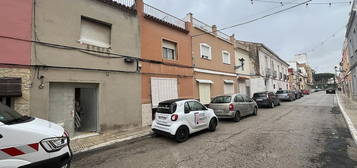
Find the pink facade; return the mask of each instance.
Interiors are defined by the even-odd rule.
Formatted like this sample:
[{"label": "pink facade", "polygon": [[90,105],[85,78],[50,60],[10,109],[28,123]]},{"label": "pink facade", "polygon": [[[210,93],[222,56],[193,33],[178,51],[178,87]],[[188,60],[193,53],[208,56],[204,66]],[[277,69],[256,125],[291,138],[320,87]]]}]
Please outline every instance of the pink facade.
[{"label": "pink facade", "polygon": [[[0,36],[7,36],[24,39],[31,40],[32,32],[32,0],[0,0]],[[31,43],[8,39],[0,37],[0,63],[16,64],[25,65],[29,65],[31,57]]]}]

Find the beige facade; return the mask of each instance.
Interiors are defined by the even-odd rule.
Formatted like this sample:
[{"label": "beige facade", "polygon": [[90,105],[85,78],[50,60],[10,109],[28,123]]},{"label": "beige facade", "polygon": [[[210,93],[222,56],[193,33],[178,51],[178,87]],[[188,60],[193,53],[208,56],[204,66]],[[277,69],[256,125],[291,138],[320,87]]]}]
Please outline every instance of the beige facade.
[{"label": "beige facade", "polygon": [[[79,135],[83,132],[100,132],[109,129],[126,129],[136,127],[141,127],[141,79],[136,58],[140,57],[140,44],[138,20],[135,10],[119,4],[97,0],[64,0],[58,1],[36,0],[36,10],[34,21],[36,36],[36,40],[78,48],[59,47],[48,45],[37,44],[33,46],[32,64],[37,65],[39,68],[33,68],[33,72],[36,76],[31,89],[32,100],[31,109],[33,115],[42,118],[61,124],[73,135]],[[74,119],[78,113],[80,117],[80,122]],[[80,126],[75,126],[78,122]]]}]

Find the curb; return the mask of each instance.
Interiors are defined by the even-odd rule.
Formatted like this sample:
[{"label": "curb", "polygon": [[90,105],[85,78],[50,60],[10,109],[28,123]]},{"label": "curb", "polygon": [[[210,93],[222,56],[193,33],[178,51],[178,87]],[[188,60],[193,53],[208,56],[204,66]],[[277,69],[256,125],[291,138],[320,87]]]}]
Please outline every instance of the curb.
[{"label": "curb", "polygon": [[73,155],[77,155],[83,153],[88,152],[101,148],[108,146],[113,145],[117,143],[124,142],[140,138],[148,136],[152,134],[152,131],[148,131],[143,133],[135,135],[134,135],[119,139],[117,139],[110,141],[95,145],[84,149],[79,151],[73,152]]},{"label": "curb", "polygon": [[336,95],[337,101],[340,109],[343,115],[348,127],[351,134],[354,140],[355,144],[357,144],[357,132],[355,127],[354,126],[354,125],[342,106],[338,95]]}]

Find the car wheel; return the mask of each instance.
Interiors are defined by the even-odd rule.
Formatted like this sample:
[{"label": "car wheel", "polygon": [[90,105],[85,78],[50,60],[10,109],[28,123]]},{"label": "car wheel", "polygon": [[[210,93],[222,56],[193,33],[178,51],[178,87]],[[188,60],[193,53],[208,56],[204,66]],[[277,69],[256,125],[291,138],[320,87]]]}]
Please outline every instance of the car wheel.
[{"label": "car wheel", "polygon": [[258,111],[257,107],[255,107],[253,113],[254,117],[255,116],[257,115],[257,111]]},{"label": "car wheel", "polygon": [[274,102],[271,102],[270,108],[274,108],[275,106]]},{"label": "car wheel", "polygon": [[209,131],[214,132],[216,130],[217,124],[217,119],[216,118],[212,118],[210,121],[209,126]]},{"label": "car wheel", "polygon": [[239,122],[240,120],[240,112],[237,111],[235,114],[234,118],[232,119],[236,122]]},{"label": "car wheel", "polygon": [[187,127],[185,126],[181,126],[176,132],[175,138],[177,142],[181,143],[182,142],[186,141],[189,137],[189,131]]}]

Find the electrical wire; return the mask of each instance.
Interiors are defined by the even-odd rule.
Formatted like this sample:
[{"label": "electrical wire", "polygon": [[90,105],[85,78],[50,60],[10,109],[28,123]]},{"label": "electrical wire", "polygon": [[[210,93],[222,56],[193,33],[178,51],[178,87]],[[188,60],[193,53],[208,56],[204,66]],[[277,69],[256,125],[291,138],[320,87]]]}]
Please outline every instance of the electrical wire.
[{"label": "electrical wire", "polygon": [[124,55],[110,52],[106,52],[94,50],[87,49],[70,46],[59,44],[44,42],[40,41],[23,39],[14,37],[6,36],[0,36],[0,38],[2,38],[20,41],[25,42],[33,43],[55,48],[70,50],[75,50],[87,53],[88,54],[92,55],[96,53],[98,54],[96,56],[100,56],[99,54],[105,54],[109,56],[102,56],[103,58],[118,59],[128,58],[133,59],[137,61],[146,62],[156,64],[161,64],[165,65],[178,67],[185,68],[193,68],[193,67],[188,65],[184,65],[173,63],[168,63],[156,60],[145,59],[132,56]]},{"label": "electrical wire", "polygon": [[[333,1],[329,2],[314,2],[304,3],[307,5],[313,4],[314,5],[328,5],[330,6],[336,4],[350,4],[353,2],[349,1]],[[289,2],[278,1],[268,0],[251,0],[252,5],[255,2],[270,3],[283,5],[293,4],[297,4],[299,3]]]},{"label": "electrical wire", "polygon": [[254,19],[240,23],[230,26],[224,28],[218,29],[215,31],[207,32],[199,34],[193,35],[192,34],[191,38],[204,35],[213,33],[215,32],[224,30],[229,29],[240,26],[254,22],[265,18],[273,15],[278,14],[283,12],[297,7],[305,4],[308,2],[312,1],[313,0],[309,0],[302,2],[284,9],[277,11],[274,12],[260,17],[258,17]]},{"label": "electrical wire", "polygon": [[340,27],[337,31],[336,31],[332,34],[327,37],[323,40],[313,47],[310,48],[305,51],[299,53],[312,53],[316,51],[318,49],[326,44],[326,42],[334,38],[341,30],[345,29],[345,26]]}]

